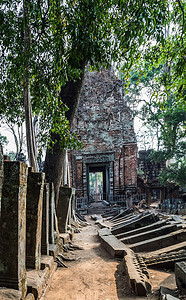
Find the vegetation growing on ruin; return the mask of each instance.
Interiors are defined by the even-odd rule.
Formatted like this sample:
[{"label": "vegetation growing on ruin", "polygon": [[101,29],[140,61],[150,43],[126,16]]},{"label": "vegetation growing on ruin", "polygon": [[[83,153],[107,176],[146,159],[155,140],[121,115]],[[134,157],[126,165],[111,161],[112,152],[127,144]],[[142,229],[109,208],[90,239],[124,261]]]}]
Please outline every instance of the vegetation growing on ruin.
[{"label": "vegetation growing on ruin", "polygon": [[[0,69],[2,75],[0,83],[0,115],[12,122],[22,123],[29,107],[27,129],[32,128],[32,116],[36,115],[40,130],[40,138],[49,146],[46,157],[45,166],[46,177],[48,181],[54,181],[57,191],[59,187],[64,154],[63,149],[79,146],[76,140],[70,133],[70,127],[76,110],[87,63],[93,68],[109,67],[113,62],[117,65],[122,63],[123,67],[127,71],[124,78],[128,77],[131,66],[142,58],[143,50],[145,60],[155,59],[158,66],[166,61],[173,60],[175,72],[170,74],[176,84],[175,91],[181,95],[185,92],[181,77],[175,75],[183,73],[184,57],[184,42],[185,10],[184,5],[180,0],[172,4],[172,11],[168,10],[170,1],[165,0],[133,1],[84,0],[50,1],[40,0],[8,1],[4,0],[0,5],[0,29],[1,39],[0,50],[1,54]],[[175,29],[177,38],[165,39],[164,31],[165,25],[169,24],[173,19],[176,25]],[[27,134],[29,138],[28,142],[34,143],[33,128]],[[152,41],[157,44],[151,48]],[[169,91],[167,84],[165,94]],[[32,151],[34,156],[36,152]]]}]

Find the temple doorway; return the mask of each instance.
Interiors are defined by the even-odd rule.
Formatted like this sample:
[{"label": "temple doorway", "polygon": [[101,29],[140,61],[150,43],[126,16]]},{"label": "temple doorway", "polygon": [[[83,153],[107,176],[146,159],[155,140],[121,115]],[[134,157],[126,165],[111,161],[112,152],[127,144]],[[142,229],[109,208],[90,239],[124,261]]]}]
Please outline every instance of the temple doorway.
[{"label": "temple doorway", "polygon": [[108,168],[107,164],[100,165],[96,164],[88,164],[87,167],[87,184],[88,182],[87,188],[87,192],[89,200],[89,202],[96,202],[100,201],[105,200],[107,199],[108,191],[109,191],[108,182]]}]

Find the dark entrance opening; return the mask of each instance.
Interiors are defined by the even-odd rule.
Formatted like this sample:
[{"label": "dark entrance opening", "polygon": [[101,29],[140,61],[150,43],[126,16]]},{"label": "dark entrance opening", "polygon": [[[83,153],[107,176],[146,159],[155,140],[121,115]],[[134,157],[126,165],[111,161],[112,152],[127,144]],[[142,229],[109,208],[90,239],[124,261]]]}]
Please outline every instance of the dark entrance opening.
[{"label": "dark entrance opening", "polygon": [[107,196],[109,192],[109,182],[108,178],[109,176],[108,169],[108,165],[106,164],[88,164],[87,167],[87,192],[89,200],[89,202],[107,200]]}]

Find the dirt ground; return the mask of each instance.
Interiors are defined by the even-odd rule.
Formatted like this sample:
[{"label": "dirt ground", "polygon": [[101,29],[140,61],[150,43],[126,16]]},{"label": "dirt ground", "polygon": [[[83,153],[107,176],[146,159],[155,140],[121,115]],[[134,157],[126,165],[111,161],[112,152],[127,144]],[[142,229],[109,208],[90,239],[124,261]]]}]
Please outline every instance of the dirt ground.
[{"label": "dirt ground", "polygon": [[42,300],[121,300],[128,300],[135,299],[142,300],[146,299],[154,300],[158,299],[158,290],[160,285],[168,287],[172,289],[176,289],[174,274],[170,272],[163,271],[149,270],[150,278],[153,290],[152,294],[147,297],[137,297],[130,290],[126,276],[122,274],[120,264],[120,262],[111,258],[109,254],[101,247],[98,240],[97,231],[98,227],[93,222],[90,217],[86,217],[87,221],[92,225],[82,228],[81,232],[74,235],[73,243],[84,248],[81,250],[70,251],[72,256],[76,257],[76,261],[64,262],[69,268],[58,268],[54,275],[50,284]]}]

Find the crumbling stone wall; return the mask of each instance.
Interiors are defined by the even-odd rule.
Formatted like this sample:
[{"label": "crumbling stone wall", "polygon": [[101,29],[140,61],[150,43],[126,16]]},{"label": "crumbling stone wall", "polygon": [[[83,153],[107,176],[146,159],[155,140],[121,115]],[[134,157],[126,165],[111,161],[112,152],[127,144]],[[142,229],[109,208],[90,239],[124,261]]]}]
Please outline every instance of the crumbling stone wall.
[{"label": "crumbling stone wall", "polygon": [[[135,190],[137,183],[137,151],[136,138],[133,123],[133,116],[132,112],[125,101],[123,86],[122,82],[110,71],[104,70],[100,72],[95,71],[86,73],[83,89],[81,95],[79,104],[73,124],[73,128],[82,140],[83,146],[80,151],[74,151],[70,153],[71,171],[71,185],[76,188],[78,196],[86,196],[87,190],[87,164],[107,165],[109,176],[109,194],[122,194],[127,189]],[[91,155],[92,161],[87,162],[87,157]]]},{"label": "crumbling stone wall", "polygon": [[151,150],[143,150],[139,151],[138,166],[138,170],[142,172],[142,175],[144,179],[149,180],[153,180],[158,179],[158,177],[160,173],[165,166],[165,161],[164,161],[160,163],[156,163],[152,161],[151,160],[150,155],[153,150],[149,149]]}]

